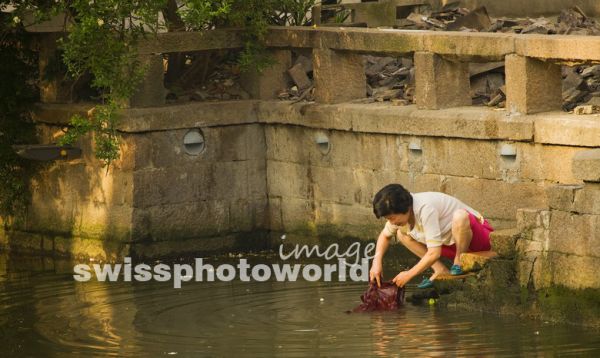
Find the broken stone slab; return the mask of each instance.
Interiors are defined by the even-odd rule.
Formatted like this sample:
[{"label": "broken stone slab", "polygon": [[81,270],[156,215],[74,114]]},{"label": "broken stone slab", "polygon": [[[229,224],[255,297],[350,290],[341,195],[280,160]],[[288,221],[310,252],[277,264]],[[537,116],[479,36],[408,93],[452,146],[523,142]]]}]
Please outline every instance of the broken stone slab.
[{"label": "broken stone slab", "polygon": [[588,150],[581,151],[575,154],[573,161],[572,168],[574,177],[578,179],[582,180],[586,182],[600,182],[600,149],[594,149]]},{"label": "broken stone slab", "polygon": [[562,108],[568,111],[571,110],[577,106],[577,103],[581,102],[586,96],[586,92],[579,90],[575,88],[572,88],[562,93],[563,104]]},{"label": "broken stone slab", "polygon": [[406,18],[408,20],[417,25],[425,26],[426,23],[425,20],[428,17],[421,14],[415,12],[411,12]]},{"label": "broken stone slab", "polygon": [[309,58],[305,56],[301,55],[299,55],[293,65],[302,64],[303,69],[305,70],[307,74],[313,71],[313,67],[312,60]]},{"label": "broken stone slab", "polygon": [[375,100],[380,102],[389,100],[400,97],[402,93],[402,89],[385,89],[381,90],[377,89],[373,91],[373,97]]},{"label": "broken stone slab", "polygon": [[579,74],[574,71],[569,71],[566,76],[562,81],[562,90],[565,91],[573,89],[580,89],[581,85],[584,83],[584,79]]},{"label": "broken stone slab", "polygon": [[586,105],[591,105],[600,108],[600,96],[592,96],[586,103]]},{"label": "broken stone slab", "polygon": [[379,73],[383,71],[385,67],[395,61],[396,60],[392,57],[385,57],[378,59],[375,63],[368,65],[365,74],[370,77],[378,75]]},{"label": "broken stone slab", "polygon": [[579,115],[587,115],[591,114],[598,113],[598,107],[591,105],[579,105],[574,108],[574,114]]},{"label": "broken stone slab", "polygon": [[484,73],[489,72],[496,70],[498,70],[504,67],[504,62],[502,61],[500,62],[477,63],[470,63],[469,66],[469,73],[471,77]]},{"label": "broken stone slab", "polygon": [[492,24],[489,16],[485,7],[482,6],[473,10],[468,14],[462,17],[460,17],[453,22],[447,25],[446,29],[450,31],[454,31],[459,30],[464,27],[465,28],[474,29],[480,31],[490,28]]},{"label": "broken stone slab", "polygon": [[563,23],[571,27],[579,27],[584,26],[585,20],[586,22],[587,17],[583,11],[578,6],[574,6],[568,9],[562,10],[558,18],[558,23]]},{"label": "broken stone slab", "polygon": [[464,272],[469,272],[478,271],[482,269],[489,260],[499,255],[493,251],[483,251],[481,252],[475,252],[463,253],[461,256],[461,266]]},{"label": "broken stone slab", "polygon": [[409,100],[403,99],[394,98],[390,100],[391,104],[397,106],[405,106],[411,104],[411,103]]},{"label": "broken stone slab", "polygon": [[581,76],[585,78],[594,76],[595,77],[600,76],[600,65],[595,65],[587,68],[582,71]]},{"label": "broken stone slab", "polygon": [[288,68],[288,73],[300,91],[304,90],[312,85],[312,81],[308,77],[302,63],[297,63],[289,69]]}]

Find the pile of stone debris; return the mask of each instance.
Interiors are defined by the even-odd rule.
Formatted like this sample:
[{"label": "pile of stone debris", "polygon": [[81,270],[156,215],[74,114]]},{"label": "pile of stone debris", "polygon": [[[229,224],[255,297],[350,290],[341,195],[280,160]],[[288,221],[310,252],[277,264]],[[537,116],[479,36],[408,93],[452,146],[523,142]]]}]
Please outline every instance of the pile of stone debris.
[{"label": "pile of stone debris", "polygon": [[[600,24],[594,19],[589,17],[577,6],[564,10],[555,18],[539,18],[535,19],[525,18],[516,19],[500,18],[495,19],[490,17],[484,6],[471,11],[461,7],[455,2],[448,5],[438,12],[434,12],[422,7],[417,7],[418,12],[412,12],[406,18],[399,21],[398,28],[405,29],[415,29],[439,31],[495,32],[525,34],[534,34],[593,35],[600,35]],[[563,66],[563,110],[568,111],[573,111],[578,114],[595,113],[600,107],[600,66]],[[470,63],[471,96],[474,104],[503,107],[505,103],[504,65],[501,61],[490,63]]]},{"label": "pile of stone debris", "polygon": [[[194,80],[198,78],[197,74],[192,74],[186,73],[181,80],[169,88],[167,96],[167,103],[179,103],[193,101],[212,101],[231,100],[250,99],[250,95],[240,86],[240,69],[238,64],[233,61],[225,61],[217,64],[213,70],[202,83],[195,83]],[[202,67],[189,66],[191,70]]]},{"label": "pile of stone debris", "polygon": [[390,101],[396,105],[406,105],[413,102],[415,90],[415,71],[412,59],[408,58],[376,57],[372,56],[365,56],[367,84],[367,101],[379,101],[377,102]]},{"label": "pile of stone debris", "polygon": [[289,88],[279,93],[278,98],[284,100],[289,100],[297,102],[300,101],[314,101],[314,88],[312,80],[312,60],[301,54],[294,54],[293,66],[287,71],[294,84]]},{"label": "pile of stone debris", "polygon": [[[442,31],[497,32],[527,34],[547,34],[600,35],[600,23],[589,17],[577,6],[562,11],[558,17],[552,18],[523,19],[491,18],[483,6],[472,11],[459,7],[455,1],[436,12],[427,7],[419,6],[404,19],[398,21],[398,28]],[[415,69],[411,58],[378,57],[365,55],[367,86],[367,97],[357,102],[376,102],[389,101],[396,105],[406,105],[414,103],[415,85]],[[586,66],[563,66],[563,110],[581,114],[594,113],[600,110],[600,65]],[[168,100],[175,102],[194,100],[201,101],[239,99],[247,99],[251,97],[239,85],[239,67],[232,63],[223,63],[218,66],[201,87],[183,91],[172,90]],[[505,79],[503,62],[469,63],[472,101],[474,105],[484,105],[501,108],[505,106]],[[278,96],[280,100],[303,101],[313,101],[314,97],[312,62],[307,54],[294,54],[293,66],[287,70],[292,82],[290,87],[280,92]]]},{"label": "pile of stone debris", "polygon": [[600,24],[594,19],[587,16],[579,7],[575,6],[564,10],[555,18],[540,17],[535,19],[529,18],[490,18],[485,7],[480,7],[472,11],[459,7],[458,2],[452,2],[443,7],[441,11],[433,12],[430,7],[418,7],[404,19],[398,20],[397,29],[413,29],[439,31],[463,31],[496,32],[526,34],[557,34],[580,35],[600,35]]}]

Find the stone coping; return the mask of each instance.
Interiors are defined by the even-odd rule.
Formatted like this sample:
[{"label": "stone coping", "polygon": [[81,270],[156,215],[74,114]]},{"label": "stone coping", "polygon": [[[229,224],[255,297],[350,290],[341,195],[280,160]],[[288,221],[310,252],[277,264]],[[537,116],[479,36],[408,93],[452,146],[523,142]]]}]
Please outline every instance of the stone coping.
[{"label": "stone coping", "polygon": [[[600,62],[600,36],[586,36],[488,33],[387,29],[361,28],[289,27],[271,27],[266,37],[266,46],[280,48],[328,48],[363,53],[386,55],[401,55],[420,51],[431,52],[446,56],[459,58],[464,61],[500,61],[508,54],[516,54],[529,57],[568,63]],[[159,33],[157,37],[141,42],[138,50],[140,54],[179,52],[225,49],[237,49],[243,46],[240,35],[243,31],[239,29],[221,29],[202,32]]]},{"label": "stone coping", "polygon": [[[265,101],[248,100],[244,101],[201,102],[146,108],[132,108],[123,110],[119,131],[129,133],[171,130],[188,128],[251,124],[277,124],[302,126],[317,129],[359,132],[457,138],[521,141],[533,141],[537,143],[579,146],[600,146],[600,116],[583,116],[554,112],[532,115],[509,114],[507,111],[475,106],[461,107],[442,110],[419,110],[415,105],[395,106],[389,103],[366,103],[318,104],[313,102]],[[62,126],[67,125],[69,117],[76,113],[85,114],[94,104],[38,104],[32,116],[36,122]]]},{"label": "stone coping", "polygon": [[[240,100],[238,101],[200,102],[145,108],[132,108],[123,110],[118,130],[127,133],[134,133],[192,128],[250,124],[277,124],[302,126],[317,129],[372,133],[492,140],[524,141],[545,144],[586,147],[600,147],[600,115],[575,115],[558,111],[529,115],[511,114],[507,111],[478,106],[459,107],[441,110],[419,110],[415,105],[397,106],[386,102],[366,104],[361,103],[321,104],[310,102]],[[33,114],[35,122],[66,126],[70,116],[77,113],[84,114],[95,104],[38,104]]]}]

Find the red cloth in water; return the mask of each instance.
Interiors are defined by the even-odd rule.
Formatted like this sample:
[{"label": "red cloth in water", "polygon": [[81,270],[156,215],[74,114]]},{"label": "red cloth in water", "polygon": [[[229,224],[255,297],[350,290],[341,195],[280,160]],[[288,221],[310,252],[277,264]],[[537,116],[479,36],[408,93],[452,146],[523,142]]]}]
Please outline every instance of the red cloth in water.
[{"label": "red cloth in water", "polygon": [[361,297],[362,303],[351,311],[354,312],[365,312],[378,311],[395,310],[404,303],[404,287],[400,288],[391,282],[382,282],[379,288],[376,283],[371,282],[366,292]]}]

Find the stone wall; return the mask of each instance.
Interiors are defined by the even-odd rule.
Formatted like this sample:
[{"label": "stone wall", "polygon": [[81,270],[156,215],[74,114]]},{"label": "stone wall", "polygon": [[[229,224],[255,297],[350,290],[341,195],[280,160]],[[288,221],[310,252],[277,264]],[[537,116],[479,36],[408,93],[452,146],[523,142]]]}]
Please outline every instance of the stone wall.
[{"label": "stone wall", "polygon": [[[151,128],[128,127],[130,122],[125,120],[120,135],[121,157],[107,168],[94,158],[90,137],[84,138],[78,143],[84,154],[80,160],[50,162],[35,178],[32,184],[32,202],[25,223],[1,236],[3,245],[16,250],[51,251],[61,254],[111,259],[128,254],[156,256],[197,251],[208,251],[236,246],[243,236],[245,246],[262,245],[252,238],[261,239],[270,226],[267,210],[265,144],[264,128],[257,123],[215,126],[189,125],[180,120],[186,116],[179,112],[179,123],[170,122],[167,111],[158,116],[174,126],[166,129],[159,124],[150,124]],[[37,114],[40,143],[53,143],[62,133],[62,128],[73,111],[81,111],[85,106],[51,105]],[[206,148],[198,155],[187,154],[183,143],[185,134],[192,128],[202,130]],[[206,110],[192,114],[194,122],[201,120],[202,114],[209,114]],[[245,115],[252,117],[254,113],[250,110],[239,112],[242,123]],[[222,110],[218,116],[212,116],[211,120],[218,120],[228,113]],[[137,121],[136,110],[129,110],[133,123]],[[151,118],[143,113],[147,125]]]},{"label": "stone wall", "polygon": [[[293,103],[278,101],[238,101],[124,110],[120,126],[122,157],[107,170],[94,158],[88,139],[81,142],[84,155],[81,160],[50,163],[33,182],[33,202],[25,226],[3,238],[6,245],[109,258],[128,252],[149,256],[247,246],[262,247],[281,234],[351,236],[373,240],[383,224],[373,216],[370,203],[377,190],[391,182],[401,183],[413,191],[442,191],[456,196],[483,213],[497,229],[515,227],[517,208],[548,208],[546,190],[556,184],[580,185],[583,181],[571,171],[573,155],[585,149],[581,144],[583,131],[591,139],[583,144],[597,145],[592,134],[600,126],[566,114],[521,115],[475,107],[463,107],[443,110],[419,110],[414,106],[399,107],[389,104],[337,104]],[[71,113],[85,110],[85,105],[42,105],[36,116],[39,125],[41,142],[53,142]],[[191,129],[201,129],[205,142],[205,150],[197,156],[186,154],[183,144],[183,136]],[[32,239],[15,239],[19,232],[27,232]],[[548,127],[561,129],[559,137]]]},{"label": "stone wall", "polygon": [[444,304],[472,309],[529,316],[540,319],[600,327],[600,276],[597,269],[600,263],[600,150],[580,151],[573,159],[573,176],[584,181],[584,185],[552,185],[547,188],[548,207],[542,208],[519,209],[517,213],[517,228],[496,231],[491,234],[492,248],[499,256],[489,260],[477,275],[461,282],[452,282],[445,289],[453,292],[442,300]]},{"label": "stone wall", "polygon": [[600,150],[578,152],[574,159],[574,174],[579,178],[586,181],[584,185],[560,185],[549,187],[547,192],[549,209],[520,209],[518,215],[518,221],[521,237],[517,243],[518,265],[518,274],[521,286],[533,288],[537,290],[557,286],[561,286],[571,289],[580,289],[587,288],[600,289],[600,277],[597,270],[600,260]]}]

